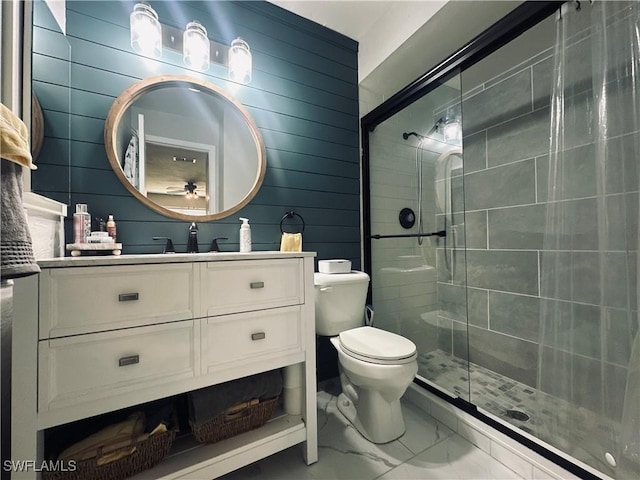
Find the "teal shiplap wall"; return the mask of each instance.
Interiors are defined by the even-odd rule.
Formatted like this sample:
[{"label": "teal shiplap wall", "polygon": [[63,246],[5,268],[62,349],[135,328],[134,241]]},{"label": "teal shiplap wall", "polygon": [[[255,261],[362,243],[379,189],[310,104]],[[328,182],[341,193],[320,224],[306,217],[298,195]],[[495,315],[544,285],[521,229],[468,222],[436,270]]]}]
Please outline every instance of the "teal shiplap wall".
[{"label": "teal shiplap wall", "polygon": [[[124,89],[143,78],[161,74],[188,74],[201,77],[232,93],[249,111],[265,138],[268,165],[263,187],[246,208],[226,219],[199,224],[200,251],[206,251],[213,236],[230,238],[221,242],[223,250],[238,251],[239,216],[251,219],[254,250],[279,250],[280,220],[286,211],[294,210],[305,218],[304,250],[317,252],[317,258],[348,258],[360,267],[360,210],[357,62],[357,42],[266,2],[207,2],[201,1],[151,2],[162,23],[181,28],[194,18],[204,24],[213,40],[226,44],[239,35],[250,44],[253,56],[253,80],[247,87],[226,81],[226,68],[214,64],[205,75],[185,69],[180,54],[164,50],[162,60],[154,61],[134,54],[129,44],[129,15],[134,3],[110,1],[67,2],[67,37],[61,35],[42,1],[35,2],[34,13],[33,87],[45,113],[45,139],[32,180],[33,191],[69,204],[71,214],[76,203],[87,203],[93,216],[115,215],[119,238],[124,244],[124,253],[157,253],[163,248],[152,236],[172,236],[178,252],[186,249],[188,223],[167,218],[140,204],[121,184],[112,171],[104,149],[103,136],[104,123],[111,104]],[[67,218],[67,239],[69,239],[71,221]]]}]

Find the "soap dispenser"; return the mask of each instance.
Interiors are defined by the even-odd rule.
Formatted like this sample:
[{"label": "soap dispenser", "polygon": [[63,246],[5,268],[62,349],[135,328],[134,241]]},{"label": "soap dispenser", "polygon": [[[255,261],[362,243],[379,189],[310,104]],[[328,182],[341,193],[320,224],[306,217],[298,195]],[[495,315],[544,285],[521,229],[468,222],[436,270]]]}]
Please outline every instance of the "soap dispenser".
[{"label": "soap dispenser", "polygon": [[252,248],[251,235],[251,231],[248,218],[239,217],[242,222],[243,222],[240,228],[239,239],[240,244],[239,249],[240,252],[251,252]]},{"label": "soap dispenser", "polygon": [[187,253],[199,253],[197,233],[198,231],[198,227],[196,223],[192,222],[189,228],[189,233],[187,247]]}]

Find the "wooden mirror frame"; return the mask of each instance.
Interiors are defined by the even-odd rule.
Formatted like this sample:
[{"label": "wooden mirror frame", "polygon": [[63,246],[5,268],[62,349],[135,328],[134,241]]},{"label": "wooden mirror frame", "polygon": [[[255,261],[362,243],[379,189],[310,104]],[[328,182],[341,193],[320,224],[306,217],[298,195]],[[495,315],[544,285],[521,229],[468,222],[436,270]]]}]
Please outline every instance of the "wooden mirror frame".
[{"label": "wooden mirror frame", "polygon": [[[254,198],[263,182],[266,170],[266,150],[262,136],[257,126],[244,106],[230,95],[213,84],[201,79],[184,75],[161,75],[144,79],[132,85],[122,92],[110,109],[105,123],[104,136],[105,149],[111,166],[116,175],[128,191],[142,203],[153,210],[165,216],[179,220],[203,222],[220,219],[230,216],[244,207]],[[258,171],[251,189],[239,203],[222,211],[206,215],[189,215],[172,211],[152,201],[142,194],[126,177],[122,168],[116,147],[117,128],[124,114],[131,105],[144,94],[163,87],[181,87],[207,89],[236,110],[246,122],[256,147],[258,159]]]}]

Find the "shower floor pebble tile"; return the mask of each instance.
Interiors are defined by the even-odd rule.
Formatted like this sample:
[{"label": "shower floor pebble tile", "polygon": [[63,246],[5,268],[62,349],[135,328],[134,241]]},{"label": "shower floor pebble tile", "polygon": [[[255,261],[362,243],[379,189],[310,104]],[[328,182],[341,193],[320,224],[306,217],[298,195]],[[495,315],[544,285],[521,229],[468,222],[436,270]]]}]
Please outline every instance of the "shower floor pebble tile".
[{"label": "shower floor pebble tile", "polygon": [[408,402],[403,402],[403,410],[407,431],[400,439],[383,445],[376,445],[363,438],[338,410],[336,392],[328,393],[322,390],[318,394],[318,427],[319,461],[309,467],[303,461],[300,446],[295,446],[224,476],[226,480],[258,479],[263,480],[324,480],[429,479],[496,480],[521,478],[496,460]]},{"label": "shower floor pebble tile", "polygon": [[[465,399],[470,398],[472,403],[518,428],[569,453],[575,458],[588,464],[613,477],[616,473],[604,461],[604,452],[601,445],[593,438],[615,435],[618,428],[611,421],[584,408],[572,405],[564,401],[480,366],[465,361],[440,350],[436,350],[419,356],[419,375],[439,386]],[[513,410],[524,413],[529,417],[524,419],[514,418]]]}]

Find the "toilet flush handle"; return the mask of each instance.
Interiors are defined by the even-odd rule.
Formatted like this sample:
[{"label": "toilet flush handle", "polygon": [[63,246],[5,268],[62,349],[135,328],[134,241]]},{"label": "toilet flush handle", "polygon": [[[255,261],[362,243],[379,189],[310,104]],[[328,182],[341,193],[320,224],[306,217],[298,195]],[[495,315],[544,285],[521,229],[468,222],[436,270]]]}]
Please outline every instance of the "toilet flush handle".
[{"label": "toilet flush handle", "polygon": [[328,292],[332,291],[333,287],[331,286],[327,286],[319,288],[320,292]]}]

